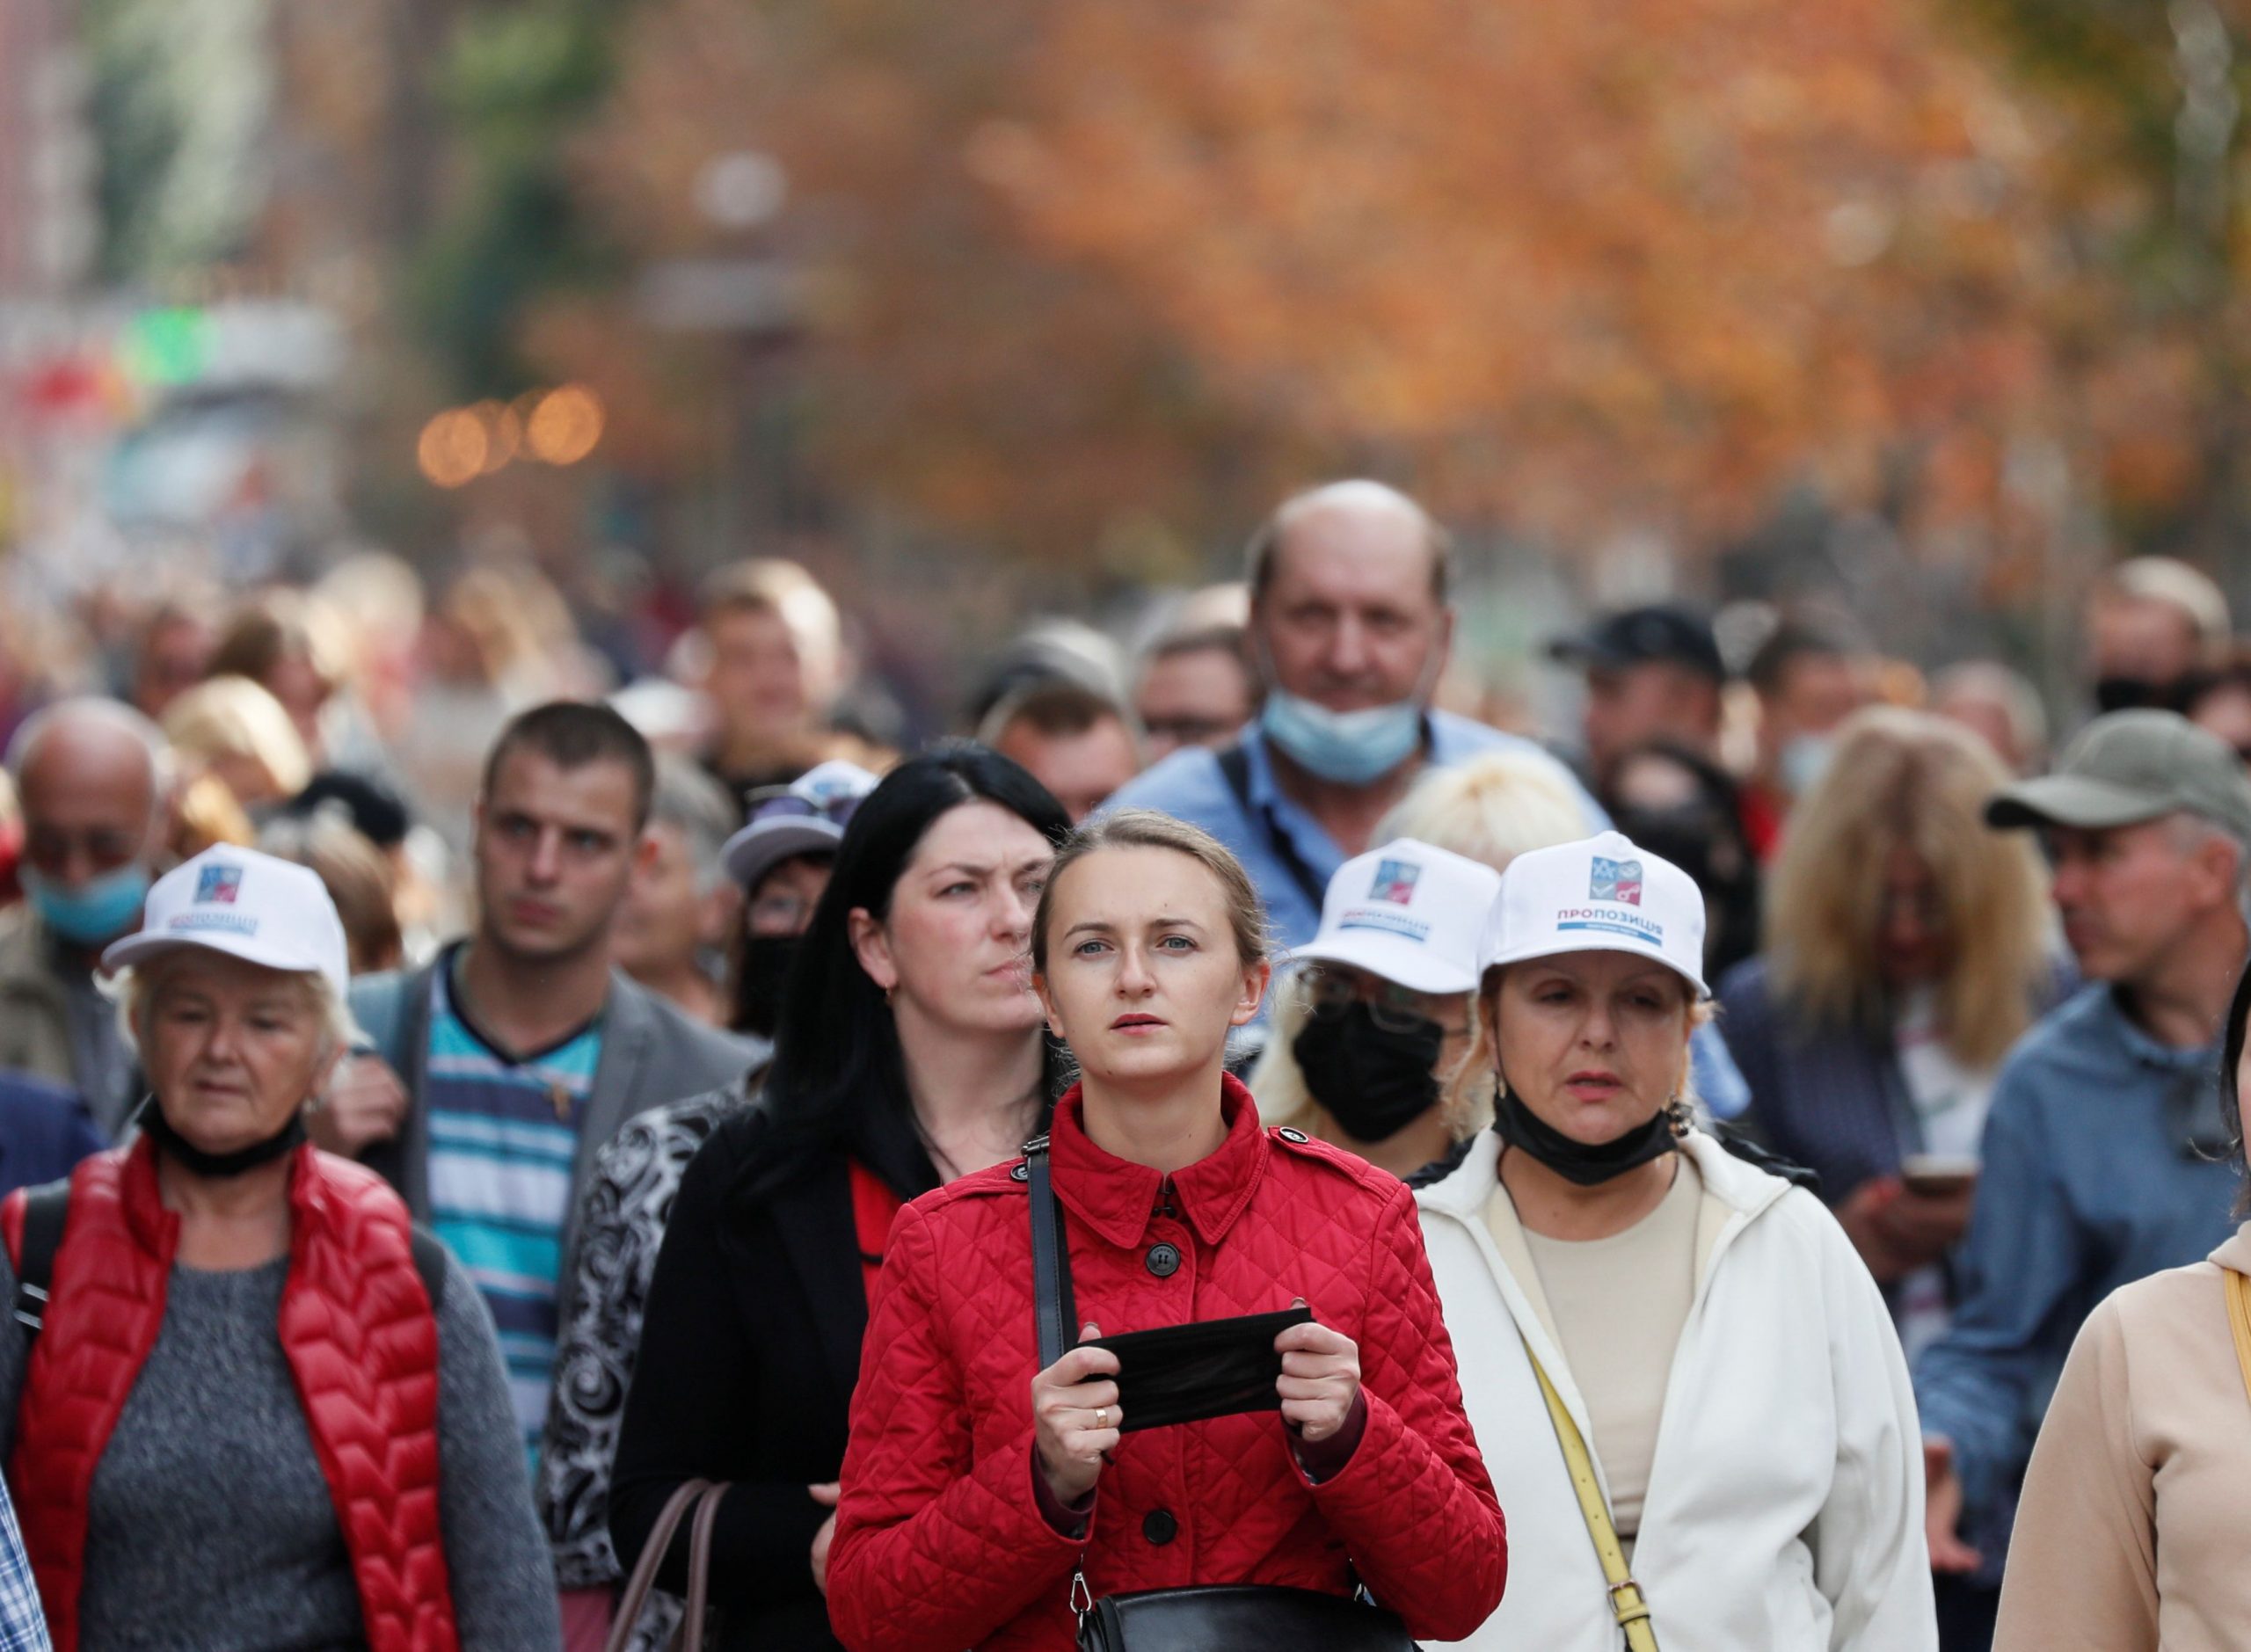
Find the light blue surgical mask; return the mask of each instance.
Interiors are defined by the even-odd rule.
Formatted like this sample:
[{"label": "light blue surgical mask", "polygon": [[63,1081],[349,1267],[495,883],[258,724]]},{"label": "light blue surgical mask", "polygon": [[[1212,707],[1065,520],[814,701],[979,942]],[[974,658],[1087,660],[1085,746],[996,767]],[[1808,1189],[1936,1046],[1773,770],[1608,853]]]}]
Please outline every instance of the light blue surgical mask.
[{"label": "light blue surgical mask", "polygon": [[1313,775],[1338,784],[1364,785],[1389,772],[1414,753],[1421,741],[1423,707],[1418,699],[1344,712],[1336,711],[1275,687],[1268,689],[1259,719],[1264,733],[1276,747]]},{"label": "light blue surgical mask", "polygon": [[20,870],[19,880],[29,900],[44,923],[62,938],[75,944],[90,947],[114,939],[136,926],[152,880],[147,866],[135,862],[100,874],[76,891],[55,884],[26,866]]},{"label": "light blue surgical mask", "polygon": [[1779,758],[1779,779],[1792,799],[1803,798],[1823,776],[1833,754],[1833,740],[1826,736],[1808,734],[1793,737],[1785,743]]}]

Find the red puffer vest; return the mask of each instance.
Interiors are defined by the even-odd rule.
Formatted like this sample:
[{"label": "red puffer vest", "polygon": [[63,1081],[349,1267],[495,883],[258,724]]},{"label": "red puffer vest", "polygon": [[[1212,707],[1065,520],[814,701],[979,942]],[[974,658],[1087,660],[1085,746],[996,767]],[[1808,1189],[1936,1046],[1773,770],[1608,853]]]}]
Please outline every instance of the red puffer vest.
[{"label": "red puffer vest", "polygon": [[1082,1557],[1092,1594],[1245,1582],[1349,1594],[1355,1574],[1423,1640],[1459,1641],[1474,1632],[1501,1599],[1506,1575],[1506,1528],[1466,1416],[1411,1194],[1399,1179],[1292,1130],[1263,1130],[1249,1091],[1229,1078],[1224,1084],[1227,1137],[1215,1153],[1169,1175],[1107,1154],[1085,1133],[1076,1090],[1058,1103],[1050,1133],[1053,1185],[1065,1212],[1077,1316],[1111,1335],[1288,1307],[1296,1297],[1359,1346],[1366,1427],[1344,1466],[1315,1483],[1300,1468],[1279,1413],[1271,1410],[1127,1433],[1102,1472],[1082,1539],[1057,1532],[1038,1506],[1030,1384],[1038,1366],[1027,1188],[1009,1166],[967,1176],[907,1206],[892,1230],[863,1348],[827,1585],[836,1636],[854,1652],[1067,1652],[1075,1642],[1070,1579]]},{"label": "red puffer vest", "polygon": [[[292,1255],[277,1326],[353,1568],[368,1642],[375,1652],[456,1652],[458,1644],[439,1521],[438,1332],[431,1299],[413,1262],[409,1214],[396,1193],[371,1171],[306,1146],[297,1153],[291,1183]],[[160,1203],[150,1141],[96,1155],[76,1169],[42,1328],[27,1372],[8,1479],[57,1652],[75,1652],[91,1488],[96,1467],[161,1327],[180,1224]],[[0,1203],[0,1232],[11,1259],[21,1257],[25,1196],[18,1190]]]}]

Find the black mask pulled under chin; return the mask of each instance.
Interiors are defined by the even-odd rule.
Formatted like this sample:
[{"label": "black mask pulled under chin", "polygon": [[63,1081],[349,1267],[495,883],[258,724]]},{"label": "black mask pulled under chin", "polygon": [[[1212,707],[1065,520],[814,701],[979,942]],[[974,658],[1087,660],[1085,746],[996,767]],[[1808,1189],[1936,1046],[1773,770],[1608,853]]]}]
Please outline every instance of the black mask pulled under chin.
[{"label": "black mask pulled under chin", "polygon": [[1497,1081],[1494,1130],[1508,1146],[1521,1150],[1564,1178],[1581,1186],[1597,1186],[1676,1149],[1672,1108],[1660,1109],[1648,1122],[1606,1142],[1590,1145],[1575,1140],[1541,1120],[1503,1083]]},{"label": "black mask pulled under chin", "polygon": [[307,1140],[302,1110],[293,1112],[287,1125],[275,1135],[229,1153],[211,1153],[193,1145],[174,1130],[153,1098],[141,1110],[139,1123],[156,1145],[158,1151],[191,1173],[206,1178],[222,1179],[237,1176],[290,1153]]}]

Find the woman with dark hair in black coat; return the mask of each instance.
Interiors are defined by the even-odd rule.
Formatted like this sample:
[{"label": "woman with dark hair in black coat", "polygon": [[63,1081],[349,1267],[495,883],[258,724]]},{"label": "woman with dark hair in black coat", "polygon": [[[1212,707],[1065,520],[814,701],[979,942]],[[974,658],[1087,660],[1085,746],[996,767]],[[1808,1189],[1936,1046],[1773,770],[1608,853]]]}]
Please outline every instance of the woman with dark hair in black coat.
[{"label": "woman with dark hair in black coat", "polygon": [[[1019,766],[980,746],[957,745],[904,762],[857,808],[790,981],[789,1005],[761,1103],[721,1124],[686,1170],[659,1255],[616,1457],[609,1517],[621,1564],[630,1569],[670,1494],[691,1477],[731,1483],[715,1525],[711,1589],[722,1648],[834,1648],[823,1589],[833,1510],[872,1276],[898,1205],[953,1178],[1009,1159],[1043,1127],[1057,1075],[1027,972],[1031,916],[1068,821],[1056,801]],[[685,1588],[685,1529],[659,1573],[661,1587]]]}]

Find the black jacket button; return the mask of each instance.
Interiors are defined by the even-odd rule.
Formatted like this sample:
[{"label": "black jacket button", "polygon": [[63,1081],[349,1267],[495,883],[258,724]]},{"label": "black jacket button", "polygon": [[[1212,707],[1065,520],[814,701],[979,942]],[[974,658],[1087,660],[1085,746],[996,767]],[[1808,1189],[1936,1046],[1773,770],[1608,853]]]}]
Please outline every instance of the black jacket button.
[{"label": "black jacket button", "polygon": [[1166,1278],[1176,1272],[1181,1263],[1181,1255],[1177,1248],[1169,1242],[1159,1242],[1149,1248],[1145,1256],[1145,1264],[1148,1271],[1156,1277]]},{"label": "black jacket button", "polygon": [[1146,1517],[1142,1524],[1143,1535],[1152,1545],[1162,1546],[1168,1544],[1176,1536],[1178,1528],[1176,1517],[1165,1509],[1152,1510]]}]

